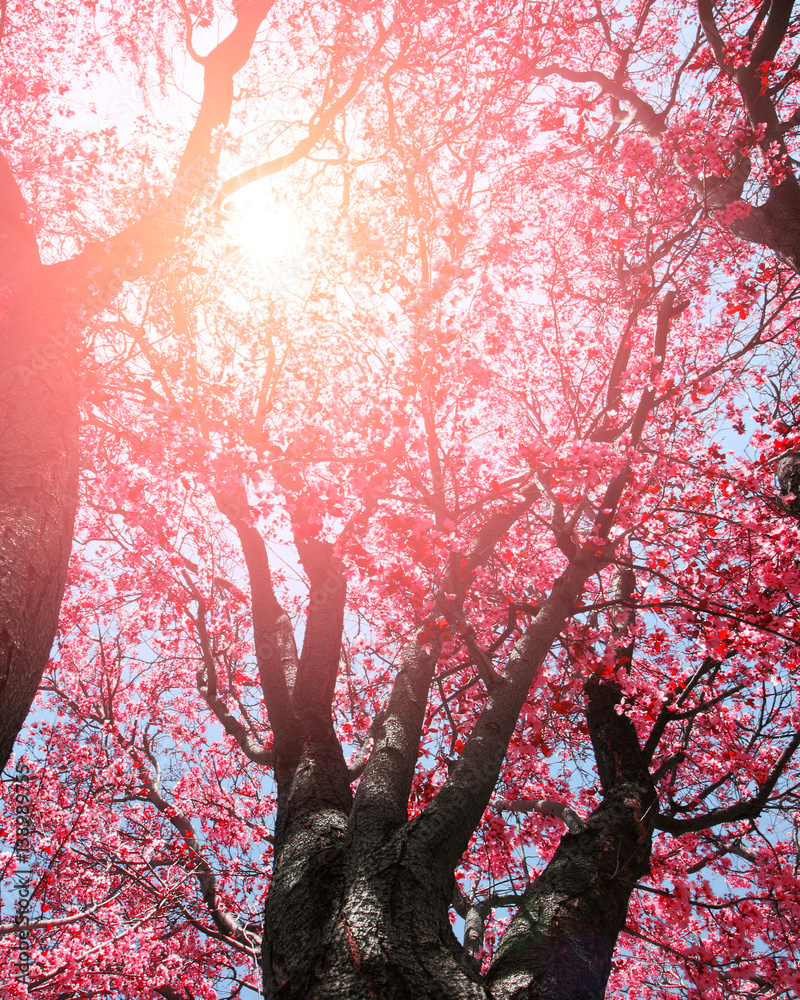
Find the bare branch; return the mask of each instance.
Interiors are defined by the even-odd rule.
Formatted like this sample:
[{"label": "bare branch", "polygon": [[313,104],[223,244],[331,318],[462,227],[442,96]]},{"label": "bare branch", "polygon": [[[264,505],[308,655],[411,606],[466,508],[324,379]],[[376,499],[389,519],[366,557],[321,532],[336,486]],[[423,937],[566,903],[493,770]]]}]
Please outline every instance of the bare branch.
[{"label": "bare branch", "polygon": [[358,68],[350,85],[336,101],[315,116],[310,124],[307,136],[295,145],[293,149],[284,155],[262,163],[243,171],[224,182],[220,188],[220,202],[224,202],[239,190],[260,179],[281,172],[299,161],[310,153],[324,137],[329,126],[337,116],[356,96],[364,77],[365,70],[363,62]]}]

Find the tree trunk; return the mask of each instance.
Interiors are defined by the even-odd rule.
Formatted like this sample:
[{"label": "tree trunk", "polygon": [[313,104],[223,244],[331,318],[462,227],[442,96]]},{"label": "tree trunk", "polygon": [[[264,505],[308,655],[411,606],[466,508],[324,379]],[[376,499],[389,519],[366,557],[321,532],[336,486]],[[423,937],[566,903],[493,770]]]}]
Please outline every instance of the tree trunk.
[{"label": "tree trunk", "polygon": [[602,1000],[617,936],[624,925],[630,892],[648,865],[651,824],[643,823],[640,791],[629,788],[615,793],[591,816],[581,834],[566,834],[548,868],[530,886],[485,977],[477,973],[451,929],[448,913],[454,890],[453,874],[416,847],[416,832],[422,820],[414,820],[384,839],[354,853],[350,847],[345,815],[316,815],[299,829],[277,859],[267,904],[264,934],[264,994],[273,1000],[519,1000]]},{"label": "tree trunk", "polygon": [[287,793],[280,796],[274,869],[266,906],[263,949],[265,997],[275,1000],[538,1000],[603,1000],[618,935],[624,926],[631,889],[648,868],[657,801],[632,723],[616,713],[619,686],[592,680],[587,685],[587,715],[605,798],[578,833],[566,834],[546,870],[529,885],[485,975],[480,975],[451,929],[449,914],[455,887],[453,860],[446,849],[436,850],[435,808],[405,822],[353,811],[340,749],[331,733],[323,737],[319,725],[305,726],[303,749],[294,772],[278,776]]},{"label": "tree trunk", "polygon": [[[278,796],[272,876],[265,908],[262,954],[265,997],[275,1000],[592,1000],[602,999],[633,886],[648,866],[657,801],[633,724],[616,711],[621,695],[617,683],[593,678],[586,683],[587,717],[604,798],[577,834],[567,834],[546,870],[519,897],[519,909],[486,973],[479,972],[472,947],[464,948],[453,933],[449,919],[456,888],[455,871],[492,796],[519,713],[534,680],[598,560],[582,550],[575,554],[508,657],[502,675],[487,671],[487,700],[457,761],[431,803],[410,820],[407,813],[427,701],[442,642],[436,629],[425,623],[406,648],[355,796],[332,718],[333,682],[340,656],[345,589],[344,571],[331,544],[305,541],[302,530],[296,530],[299,554],[310,584],[306,629],[300,663],[288,661],[264,543],[245,515],[248,508],[244,493],[216,497],[240,537],[250,577],[259,672],[273,730]],[[489,521],[468,555],[455,561],[453,592],[488,554],[516,513]],[[615,508],[627,471],[617,476],[605,493],[603,508]]]},{"label": "tree trunk", "polygon": [[53,644],[70,553],[77,496],[78,440],[78,411],[76,387],[60,304],[41,262],[34,233],[25,222],[25,203],[6,162],[0,157],[0,767],[4,767],[35,696]]}]

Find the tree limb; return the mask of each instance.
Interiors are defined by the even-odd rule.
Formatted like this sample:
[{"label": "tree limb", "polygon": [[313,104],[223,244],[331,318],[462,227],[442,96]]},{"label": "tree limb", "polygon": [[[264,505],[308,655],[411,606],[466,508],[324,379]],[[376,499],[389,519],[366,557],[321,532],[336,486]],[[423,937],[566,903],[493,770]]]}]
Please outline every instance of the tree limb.
[{"label": "tree limb", "polygon": [[491,800],[490,805],[499,811],[504,810],[523,813],[534,812],[544,816],[561,819],[570,833],[575,834],[582,833],[586,826],[585,821],[568,804],[548,799],[511,799],[498,798]]},{"label": "tree limb", "polygon": [[274,755],[271,750],[257,744],[252,735],[245,727],[230,711],[218,694],[216,665],[205,621],[206,610],[204,598],[189,575],[184,572],[184,577],[192,590],[197,606],[197,618],[193,620],[197,628],[202,654],[202,658],[196,672],[197,688],[206,703],[228,734],[233,737],[246,756],[255,763],[271,767],[274,763]]},{"label": "tree limb", "polygon": [[701,815],[684,818],[678,818],[661,815],[656,822],[657,828],[677,836],[685,833],[702,831],[724,823],[736,822],[745,819],[756,819],[768,804],[771,795],[778,780],[790,762],[794,754],[800,746],[800,732],[793,737],[784,753],[779,758],[766,781],[761,785],[757,794],[751,798],[742,800],[729,806],[713,810]]},{"label": "tree limb", "polygon": [[298,658],[291,621],[275,597],[266,547],[260,533],[249,521],[249,505],[244,485],[240,483],[234,490],[225,492],[217,491],[213,495],[219,509],[228,519],[238,534],[249,576],[251,596],[256,658],[267,712],[275,737],[275,754],[296,754],[299,735],[291,696],[298,667]]}]

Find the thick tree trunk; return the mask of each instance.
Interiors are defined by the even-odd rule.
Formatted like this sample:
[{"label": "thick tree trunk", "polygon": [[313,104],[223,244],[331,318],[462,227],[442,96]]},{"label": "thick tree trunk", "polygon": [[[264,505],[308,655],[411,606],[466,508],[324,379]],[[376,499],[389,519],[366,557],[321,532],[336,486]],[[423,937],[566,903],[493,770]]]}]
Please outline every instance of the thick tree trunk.
[{"label": "thick tree trunk", "polygon": [[[587,717],[605,799],[578,834],[567,834],[545,872],[522,893],[518,912],[485,976],[452,932],[449,914],[456,886],[454,873],[492,795],[514,727],[533,681],[598,561],[578,551],[509,656],[502,674],[487,670],[487,702],[446,782],[423,812],[409,820],[407,812],[428,694],[440,651],[436,629],[426,624],[406,649],[355,797],[332,719],[333,678],[339,662],[345,590],[343,568],[330,544],[306,541],[298,530],[298,552],[311,584],[304,647],[298,663],[287,663],[279,609],[272,589],[266,548],[247,518],[246,496],[216,497],[239,535],[250,575],[258,664],[273,731],[278,798],[272,878],[265,909],[262,951],[265,998],[283,1000],[601,1000],[633,886],[648,865],[657,801],[632,723],[616,713],[620,687],[594,678],[586,685]],[[457,560],[452,589],[457,590],[465,564],[471,573],[493,547],[510,517],[504,513],[501,523],[489,522],[466,557]],[[627,472],[610,484],[603,505],[613,510]]]},{"label": "thick tree trunk", "polygon": [[344,814],[317,816],[298,831],[277,859],[266,909],[264,992],[272,1000],[557,1000],[602,1000],[617,938],[624,925],[630,893],[649,861],[651,823],[644,821],[641,789],[630,786],[616,790],[590,818],[581,834],[567,834],[545,872],[531,884],[486,976],[477,975],[451,928],[448,912],[453,896],[453,873],[416,846],[417,820],[372,845],[353,852]]},{"label": "thick tree trunk", "polygon": [[[373,798],[363,810],[353,809],[339,745],[318,723],[299,724],[302,748],[297,765],[278,775],[280,794],[273,877],[266,906],[263,949],[265,998],[284,1000],[603,1000],[618,935],[624,926],[632,887],[648,868],[657,801],[632,723],[616,713],[619,686],[592,680],[587,685],[587,716],[605,798],[578,833],[566,834],[546,870],[530,884],[485,976],[479,974],[450,927],[449,912],[453,898],[455,855],[450,842],[442,842],[437,827],[448,820],[434,806],[408,822]],[[386,801],[392,799],[387,766]]]},{"label": "thick tree trunk", "polygon": [[34,234],[23,218],[26,207],[7,164],[0,157],[0,766],[5,766],[36,693],[53,644],[69,558],[77,498],[78,438],[78,409],[75,383],[59,306],[40,260]]},{"label": "thick tree trunk", "polygon": [[462,960],[462,949],[451,929],[447,913],[455,888],[452,876],[413,850],[414,823],[354,851],[342,813],[335,823],[329,813],[297,831],[277,860],[266,910],[264,956],[264,997],[286,1000],[348,1000],[426,998],[485,1000],[486,991]]}]

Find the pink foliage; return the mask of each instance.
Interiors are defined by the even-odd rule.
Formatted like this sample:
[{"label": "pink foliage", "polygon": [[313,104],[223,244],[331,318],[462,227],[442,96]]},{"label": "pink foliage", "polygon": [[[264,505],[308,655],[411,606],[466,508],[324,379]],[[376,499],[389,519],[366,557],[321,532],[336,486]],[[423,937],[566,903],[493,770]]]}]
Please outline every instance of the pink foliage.
[{"label": "pink foliage", "polygon": [[[634,891],[608,994],[633,998],[790,996],[800,991],[797,761],[782,757],[800,729],[799,525],[773,484],[777,458],[797,447],[796,277],[788,261],[730,235],[748,204],[704,205],[700,187],[723,182],[743,154],[755,163],[742,198],[781,182],[787,151],[761,148],[732,77],[721,73],[689,7],[674,3],[528,5],[275,3],[239,76],[230,124],[220,134],[220,180],[189,185],[192,208],[172,257],[86,320],[78,351],[84,417],[82,503],[56,652],[12,766],[26,765],[34,826],[31,978],[8,997],[106,996],[140,998],[177,983],[208,1000],[255,987],[261,913],[270,882],[276,794],[268,764],[274,740],[259,678],[250,582],[233,520],[256,527],[269,548],[274,589],[302,644],[310,591],[298,551],[317,539],[333,543],[349,587],[333,716],[350,763],[371,740],[409,642],[438,657],[408,809],[415,816],[434,800],[486,703],[485,669],[500,670],[574,552],[589,552],[597,567],[538,675],[514,730],[496,792],[503,800],[556,800],[585,818],[601,800],[582,694],[588,677],[613,678],[650,760],[661,808],[649,874]],[[1,145],[31,206],[43,255],[55,264],[165,205],[194,110],[174,81],[198,88],[182,38],[204,53],[234,24],[228,3],[6,5]],[[488,807],[456,875],[467,899],[497,896],[481,954],[488,961],[517,892],[548,863],[565,829],[558,816]],[[300,243],[265,258],[256,242],[233,246],[239,199],[284,205]],[[221,203],[220,182],[289,153],[360,70],[361,84],[302,159]],[[589,69],[666,109],[660,133],[648,132],[619,94],[606,94]],[[752,4],[719,4],[731,67],[749,58],[744,29]],[[796,43],[792,31],[764,77],[782,81],[781,114],[797,100]],[[507,514],[507,527],[468,579],[465,557],[491,519]],[[5,889],[14,890],[14,785],[4,783]],[[124,136],[100,104],[111,77],[128,97]],[[17,950],[4,896],[0,967],[13,979]],[[613,594],[618,566],[633,571],[633,590],[622,603]],[[672,303],[664,346],[657,346],[664,301]],[[627,664],[614,658],[622,633],[633,646]],[[610,484],[624,476],[622,493],[604,508]],[[219,497],[246,497],[233,514]]]}]

